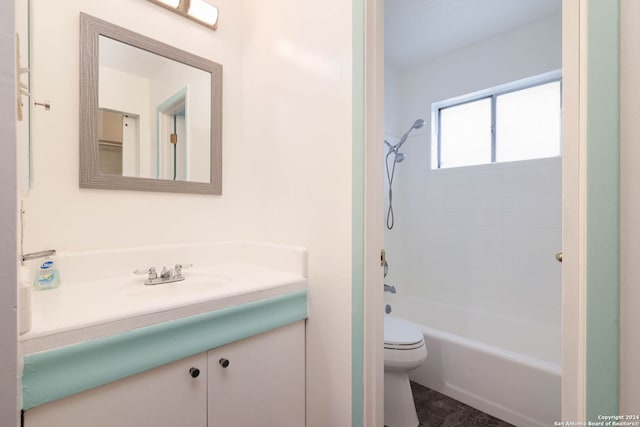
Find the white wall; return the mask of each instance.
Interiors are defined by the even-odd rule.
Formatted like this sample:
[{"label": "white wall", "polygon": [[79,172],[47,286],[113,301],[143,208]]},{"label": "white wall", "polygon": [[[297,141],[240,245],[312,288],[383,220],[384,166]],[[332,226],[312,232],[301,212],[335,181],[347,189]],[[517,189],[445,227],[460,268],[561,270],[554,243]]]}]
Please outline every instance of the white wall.
[{"label": "white wall", "polygon": [[[33,251],[52,247],[61,250],[122,247],[165,243],[249,239],[300,245],[309,248],[309,311],[307,351],[308,426],[345,426],[350,424],[351,394],[351,95],[351,3],[337,0],[319,3],[290,0],[219,0],[220,24],[215,33],[147,2],[85,0],[57,2],[33,0],[35,37],[34,98],[51,100],[52,111],[37,110],[34,119],[34,188],[26,203],[25,251]],[[78,189],[78,14],[79,10],[223,64],[223,193],[222,197],[82,189]]]},{"label": "white wall", "polygon": [[265,239],[301,243],[309,248],[309,270],[312,277],[307,334],[308,427],[347,426],[351,421],[351,174],[351,15],[351,2],[336,0],[320,2],[301,2],[297,0],[278,0],[274,2],[246,0],[246,50],[244,58],[244,141],[230,167],[237,167],[246,179],[248,195],[253,199],[250,221],[260,228],[256,233]]},{"label": "white wall", "polygon": [[15,282],[17,284],[17,255],[16,224],[17,206],[16,131],[15,66],[15,3],[12,1],[0,2],[0,95],[0,137],[3,153],[0,157],[0,184],[1,188],[0,205],[0,269],[2,273],[0,283],[0,419],[3,426],[18,426],[17,371],[17,325],[16,321],[17,299]]},{"label": "white wall", "polygon": [[636,164],[640,158],[640,148],[637,142],[640,135],[640,129],[637,118],[640,113],[640,85],[637,77],[640,70],[640,25],[640,3],[634,0],[621,1],[620,23],[621,50],[620,61],[621,73],[620,110],[621,130],[620,140],[621,148],[621,232],[620,239],[621,245],[620,336],[620,414],[640,414],[640,385],[637,380],[640,376],[640,313],[638,309],[640,302],[640,270],[637,264],[640,254],[640,229],[638,223],[640,216],[640,195],[638,191],[640,184],[640,172]]},{"label": "white wall", "polygon": [[414,67],[398,71],[399,107],[401,122],[395,124],[399,136],[418,118],[426,119],[427,125],[412,135],[403,147],[408,159],[397,166],[394,187],[395,228],[385,234],[388,258],[391,266],[387,282],[396,285],[399,293],[426,298],[439,302],[507,315],[559,327],[561,304],[560,264],[555,261],[553,254],[561,249],[561,163],[560,158],[436,170],[430,170],[430,135],[431,103],[561,68],[561,18],[558,14]]},{"label": "white wall", "polygon": [[393,65],[385,62],[384,77],[384,127],[385,135],[393,136],[395,135],[400,136],[407,129],[398,128],[397,126],[408,126],[411,124],[405,124],[401,119],[400,114],[401,106],[399,98],[399,81],[398,72]]},{"label": "white wall", "polygon": [[399,90],[399,114],[395,115],[400,122],[395,124],[399,136],[420,116],[429,122],[431,103],[509,82],[551,70],[561,68],[561,17],[559,13],[526,25],[518,29],[477,43],[434,60],[406,69],[397,71]]},{"label": "white wall", "polygon": [[[237,213],[243,191],[243,177],[234,166],[224,167],[223,197],[78,189],[78,77],[79,15],[81,11],[224,64],[226,70],[224,82],[225,110],[223,129],[225,164],[241,146],[242,130],[242,77],[243,24],[241,4],[234,1],[223,2],[219,5],[232,25],[223,26],[218,32],[213,32],[147,2],[66,1],[55,4],[42,0],[34,0],[32,5],[34,34],[33,39],[33,77],[32,92],[35,99],[51,100],[52,110],[35,109],[33,120],[33,145],[34,185],[26,204],[25,251],[33,251],[41,248],[72,249],[104,248],[196,240],[215,240],[235,238],[240,227],[231,225],[242,221]],[[170,197],[176,201],[175,205],[179,212],[168,212],[166,200]],[[126,15],[120,12],[126,7]]]}]

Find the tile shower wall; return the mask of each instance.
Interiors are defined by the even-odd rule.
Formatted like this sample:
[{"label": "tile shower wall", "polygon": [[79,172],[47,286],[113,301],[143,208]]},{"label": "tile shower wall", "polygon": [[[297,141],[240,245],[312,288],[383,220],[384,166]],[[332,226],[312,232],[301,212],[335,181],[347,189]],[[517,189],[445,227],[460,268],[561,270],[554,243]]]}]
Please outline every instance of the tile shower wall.
[{"label": "tile shower wall", "polygon": [[[559,326],[561,298],[560,265],[553,256],[561,247],[561,158],[555,158],[437,170],[430,170],[430,125],[413,134],[404,146],[408,158],[397,167],[393,196],[396,226],[385,234],[387,254],[391,267],[387,282],[395,285],[400,293],[427,298],[433,301]],[[407,128],[418,117],[430,122],[430,103],[560,68],[561,64],[561,16],[554,15],[424,64],[394,72],[398,77],[395,98],[401,114],[386,117],[389,122],[401,117],[403,121],[394,128]]]},{"label": "tile shower wall", "polygon": [[529,320],[557,324],[560,311],[560,266],[553,254],[561,248],[561,223],[560,158],[534,161],[436,171],[429,176],[429,185],[398,197],[396,213],[396,227],[388,235],[389,258],[392,266],[388,280],[398,287],[399,291],[437,301]]}]

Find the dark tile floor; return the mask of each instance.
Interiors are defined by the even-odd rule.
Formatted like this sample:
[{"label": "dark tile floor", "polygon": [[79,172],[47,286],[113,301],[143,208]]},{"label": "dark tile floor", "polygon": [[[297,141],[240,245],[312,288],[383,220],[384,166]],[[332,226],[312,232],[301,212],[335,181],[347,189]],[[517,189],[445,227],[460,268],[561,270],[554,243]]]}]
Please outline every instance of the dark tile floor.
[{"label": "dark tile floor", "polygon": [[498,419],[440,393],[412,382],[411,384],[417,413],[420,422],[419,427],[514,427],[513,425]]}]

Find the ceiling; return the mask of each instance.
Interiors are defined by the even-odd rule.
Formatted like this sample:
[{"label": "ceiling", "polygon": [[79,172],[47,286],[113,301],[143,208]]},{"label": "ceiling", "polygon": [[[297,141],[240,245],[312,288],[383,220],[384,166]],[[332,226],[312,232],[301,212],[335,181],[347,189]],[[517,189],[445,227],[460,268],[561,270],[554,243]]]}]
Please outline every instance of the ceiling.
[{"label": "ceiling", "polygon": [[385,0],[385,60],[387,64],[397,68],[403,68],[425,62],[461,48],[555,13],[561,9],[562,0]]}]

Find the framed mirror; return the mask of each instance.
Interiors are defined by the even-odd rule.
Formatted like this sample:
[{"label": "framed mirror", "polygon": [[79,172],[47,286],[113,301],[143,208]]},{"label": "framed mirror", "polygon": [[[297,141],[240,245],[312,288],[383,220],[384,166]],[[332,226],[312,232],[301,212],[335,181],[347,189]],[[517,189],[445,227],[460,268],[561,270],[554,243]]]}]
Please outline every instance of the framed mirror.
[{"label": "framed mirror", "polygon": [[85,14],[80,13],[80,187],[129,190],[212,194],[221,195],[222,73],[221,65]]}]

